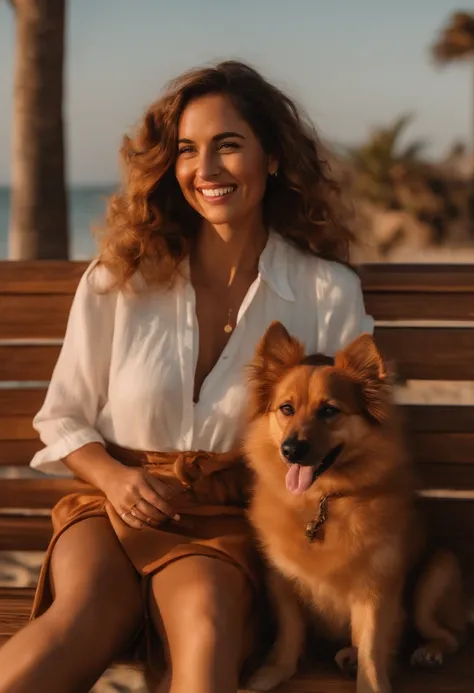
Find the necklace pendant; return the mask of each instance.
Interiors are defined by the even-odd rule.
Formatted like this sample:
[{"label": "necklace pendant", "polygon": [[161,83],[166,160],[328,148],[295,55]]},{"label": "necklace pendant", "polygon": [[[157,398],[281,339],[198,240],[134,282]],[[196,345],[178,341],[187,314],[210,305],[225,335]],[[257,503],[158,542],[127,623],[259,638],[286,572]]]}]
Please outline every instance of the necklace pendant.
[{"label": "necklace pendant", "polygon": [[233,330],[232,324],[228,323],[224,326],[224,331],[226,334],[230,334]]}]

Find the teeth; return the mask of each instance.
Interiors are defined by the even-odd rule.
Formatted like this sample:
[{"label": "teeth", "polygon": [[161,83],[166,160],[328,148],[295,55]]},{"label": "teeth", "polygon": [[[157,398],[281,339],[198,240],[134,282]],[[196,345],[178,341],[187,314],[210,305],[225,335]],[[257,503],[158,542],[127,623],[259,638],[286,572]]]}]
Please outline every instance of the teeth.
[{"label": "teeth", "polygon": [[225,187],[227,188],[206,189],[202,189],[201,191],[204,196],[209,197],[219,197],[232,192],[234,189],[234,187]]}]

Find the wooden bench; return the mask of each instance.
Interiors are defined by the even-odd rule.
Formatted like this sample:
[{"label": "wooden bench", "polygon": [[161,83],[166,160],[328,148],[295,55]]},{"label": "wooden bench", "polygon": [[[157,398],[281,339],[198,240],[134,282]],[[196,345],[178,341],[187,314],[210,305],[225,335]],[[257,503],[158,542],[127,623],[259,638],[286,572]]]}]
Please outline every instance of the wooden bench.
[{"label": "wooden bench", "polygon": [[[377,321],[377,340],[383,352],[395,361],[399,372],[407,380],[474,381],[474,266],[374,265],[361,268],[367,308]],[[58,354],[72,297],[85,263],[43,262],[34,263],[0,262],[0,466],[24,473],[32,456],[41,446],[31,424],[32,417],[43,401],[46,386]],[[468,589],[474,587],[474,406],[451,406],[431,404],[405,406],[406,419],[426,498],[423,502],[432,528],[439,539],[455,548],[463,562]],[[79,486],[79,482],[43,476],[39,478],[0,478],[0,550],[45,550],[51,534],[51,526],[47,512],[62,495]],[[471,642],[441,670],[402,673],[394,690],[402,692],[466,693],[474,691],[474,648]],[[281,689],[287,692],[343,693],[355,690],[353,682],[344,680],[331,663],[327,661],[303,669],[299,677]],[[33,589],[0,588],[0,644],[27,621]],[[451,325],[434,325],[432,321],[448,321]],[[425,321],[423,325],[406,325],[411,321]]]}]

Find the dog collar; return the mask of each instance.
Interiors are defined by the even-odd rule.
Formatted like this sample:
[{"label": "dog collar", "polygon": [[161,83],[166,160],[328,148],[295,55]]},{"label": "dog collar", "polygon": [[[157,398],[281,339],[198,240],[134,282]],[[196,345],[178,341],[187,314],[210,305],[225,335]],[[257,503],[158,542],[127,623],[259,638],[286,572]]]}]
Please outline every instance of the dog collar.
[{"label": "dog collar", "polygon": [[308,522],[306,526],[305,535],[311,544],[316,540],[323,541],[325,536],[325,528],[324,526],[328,518],[328,508],[329,500],[336,497],[340,497],[341,494],[337,493],[330,494],[327,494],[322,497],[319,504],[319,512],[317,516]]}]

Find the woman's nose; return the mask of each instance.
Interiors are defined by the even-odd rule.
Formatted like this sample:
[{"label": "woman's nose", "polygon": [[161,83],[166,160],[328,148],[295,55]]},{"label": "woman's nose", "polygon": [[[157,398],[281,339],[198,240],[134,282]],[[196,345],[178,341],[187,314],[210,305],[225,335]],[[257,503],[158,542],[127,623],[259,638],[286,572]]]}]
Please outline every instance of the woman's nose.
[{"label": "woman's nose", "polygon": [[200,156],[198,166],[198,175],[204,179],[208,179],[214,177],[219,173],[220,169],[219,157],[212,151],[207,150],[200,153]]}]

